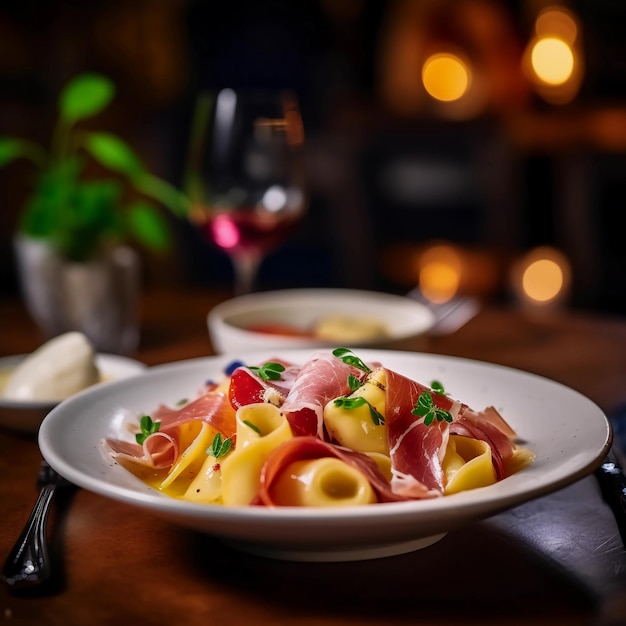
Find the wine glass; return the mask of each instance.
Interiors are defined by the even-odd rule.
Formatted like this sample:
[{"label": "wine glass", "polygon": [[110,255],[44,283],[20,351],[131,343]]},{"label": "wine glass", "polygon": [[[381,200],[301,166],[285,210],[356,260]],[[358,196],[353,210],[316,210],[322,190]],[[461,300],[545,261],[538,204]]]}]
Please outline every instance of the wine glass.
[{"label": "wine glass", "polygon": [[265,257],[284,242],[306,211],[303,157],[304,133],[297,98],[289,92],[268,93],[235,91],[231,89],[224,89],[216,93],[204,93],[199,96],[192,126],[186,180],[191,205],[190,220],[199,229],[206,240],[229,255],[236,275],[234,290],[237,295],[252,292],[259,268]]}]

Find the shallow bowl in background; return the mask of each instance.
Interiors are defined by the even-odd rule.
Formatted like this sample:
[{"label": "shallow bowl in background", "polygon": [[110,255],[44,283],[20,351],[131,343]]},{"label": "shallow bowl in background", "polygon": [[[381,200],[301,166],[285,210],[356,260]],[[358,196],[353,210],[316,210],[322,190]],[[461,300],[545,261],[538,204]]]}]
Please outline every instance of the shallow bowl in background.
[{"label": "shallow bowl in background", "polygon": [[[424,305],[406,297],[379,292],[343,289],[288,289],[250,294],[230,299],[215,306],[208,314],[207,320],[210,337],[214,349],[218,354],[269,348],[308,348],[338,346],[380,348],[393,348],[401,341],[425,336],[435,323],[434,314]],[[364,320],[375,320],[384,325],[386,333],[359,338],[337,336],[330,339],[324,339],[314,333],[315,324],[335,316],[351,318],[358,322]],[[254,330],[261,325],[279,327],[294,331],[290,334]]]}]

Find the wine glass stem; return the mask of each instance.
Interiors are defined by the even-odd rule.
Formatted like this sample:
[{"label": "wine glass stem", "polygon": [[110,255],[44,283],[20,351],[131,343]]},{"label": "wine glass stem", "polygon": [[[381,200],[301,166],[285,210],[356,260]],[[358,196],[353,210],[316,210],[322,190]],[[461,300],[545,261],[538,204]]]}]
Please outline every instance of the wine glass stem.
[{"label": "wine glass stem", "polygon": [[255,286],[256,280],[261,262],[261,257],[256,254],[244,254],[231,257],[234,268],[235,276],[235,295],[244,295],[252,292]]}]

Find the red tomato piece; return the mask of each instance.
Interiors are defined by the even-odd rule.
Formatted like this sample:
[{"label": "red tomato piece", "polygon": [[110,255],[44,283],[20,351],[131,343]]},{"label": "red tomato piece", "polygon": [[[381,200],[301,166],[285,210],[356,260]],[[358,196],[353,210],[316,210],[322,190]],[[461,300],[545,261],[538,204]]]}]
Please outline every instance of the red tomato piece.
[{"label": "red tomato piece", "polygon": [[264,385],[246,369],[241,368],[235,370],[231,376],[229,391],[229,401],[234,409],[254,403],[263,402],[263,397],[266,389]]}]

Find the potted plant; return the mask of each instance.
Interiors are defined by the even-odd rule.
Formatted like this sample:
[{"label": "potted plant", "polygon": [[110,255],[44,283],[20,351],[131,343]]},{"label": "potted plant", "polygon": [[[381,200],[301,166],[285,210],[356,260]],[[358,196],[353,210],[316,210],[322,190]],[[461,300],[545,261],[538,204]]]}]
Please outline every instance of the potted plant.
[{"label": "potted plant", "polygon": [[0,136],[0,168],[18,159],[27,159],[34,164],[35,174],[32,190],[20,213],[15,240],[17,264],[22,290],[29,310],[46,335],[52,336],[68,330],[82,330],[102,351],[129,352],[135,347],[138,336],[135,320],[135,305],[139,282],[138,256],[131,244],[138,244],[152,251],[165,252],[172,246],[169,223],[157,205],[164,205],[176,216],[186,216],[187,198],[166,181],[150,173],[127,143],[115,134],[87,129],[80,122],[97,115],[107,107],[115,95],[115,86],[107,77],[88,72],[73,79],[62,89],[58,102],[58,117],[48,149],[27,139]]}]

